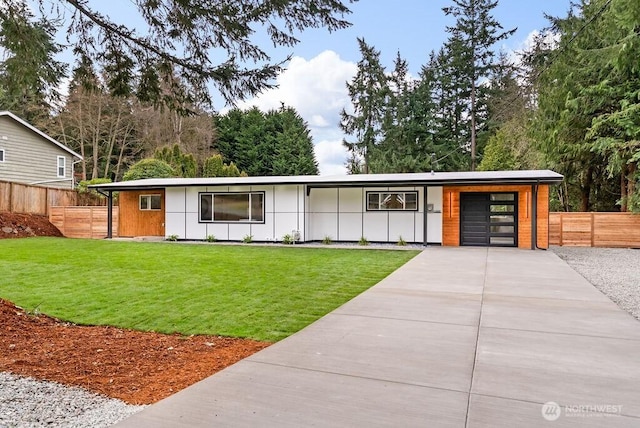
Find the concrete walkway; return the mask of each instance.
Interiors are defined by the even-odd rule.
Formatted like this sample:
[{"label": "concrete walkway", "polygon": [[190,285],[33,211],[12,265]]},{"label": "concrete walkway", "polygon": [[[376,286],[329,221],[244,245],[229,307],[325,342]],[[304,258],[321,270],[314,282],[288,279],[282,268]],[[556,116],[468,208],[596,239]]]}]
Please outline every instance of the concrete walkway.
[{"label": "concrete walkway", "polygon": [[540,426],[621,427],[640,427],[640,323],[619,308],[551,252],[490,248],[428,248],[374,287],[298,333],[158,403],[117,425],[123,427],[302,427],[311,426],[377,427],[447,426],[456,427],[536,427]]}]

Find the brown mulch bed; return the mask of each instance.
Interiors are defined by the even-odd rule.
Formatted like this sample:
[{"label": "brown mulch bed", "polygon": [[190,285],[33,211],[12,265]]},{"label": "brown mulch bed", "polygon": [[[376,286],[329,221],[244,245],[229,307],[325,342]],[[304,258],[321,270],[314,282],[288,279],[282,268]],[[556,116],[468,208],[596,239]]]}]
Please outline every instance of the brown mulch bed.
[{"label": "brown mulch bed", "polygon": [[22,214],[6,212],[0,212],[0,239],[7,238],[20,238],[38,236],[62,236],[61,232],[52,224],[51,224],[46,216],[31,214]]},{"label": "brown mulch bed", "polygon": [[268,346],[268,343],[251,340],[209,336],[193,336],[167,335],[149,332],[142,332],[109,327],[72,325],[43,315],[33,316],[8,301],[0,299],[0,371],[73,385],[133,404],[152,404]]}]

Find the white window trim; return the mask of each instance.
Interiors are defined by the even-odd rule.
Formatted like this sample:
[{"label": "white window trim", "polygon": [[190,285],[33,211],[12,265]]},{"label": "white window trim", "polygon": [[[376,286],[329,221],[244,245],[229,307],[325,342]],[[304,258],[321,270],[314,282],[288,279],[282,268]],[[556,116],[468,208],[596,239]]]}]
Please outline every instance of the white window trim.
[{"label": "white window trim", "polygon": [[[162,209],[162,195],[160,194],[145,194],[139,196],[139,210],[142,211],[161,211]],[[160,198],[160,208],[152,208],[151,199],[152,197],[156,197],[156,196]],[[142,206],[142,202],[143,198],[148,200],[147,201],[147,208],[143,209]]]},{"label": "white window trim", "polygon": [[1,156],[0,161],[0,163],[4,163],[6,159],[5,156],[6,154],[5,149],[0,149]]},{"label": "white window trim", "polygon": [[[66,157],[64,156],[57,156],[56,170],[58,179],[59,178],[66,178]],[[60,170],[62,167],[63,174],[60,174]],[[60,164],[60,160],[62,159],[63,161],[61,166]]]}]

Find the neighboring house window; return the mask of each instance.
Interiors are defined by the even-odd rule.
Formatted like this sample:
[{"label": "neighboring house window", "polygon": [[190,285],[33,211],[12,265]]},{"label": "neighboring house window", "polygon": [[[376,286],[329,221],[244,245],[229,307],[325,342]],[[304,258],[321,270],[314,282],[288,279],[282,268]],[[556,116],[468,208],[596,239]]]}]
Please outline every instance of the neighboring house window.
[{"label": "neighboring house window", "polygon": [[264,222],[264,192],[253,192],[251,193],[200,193],[200,200],[199,218],[201,222]]},{"label": "neighboring house window", "polygon": [[161,195],[140,195],[139,200],[139,208],[141,211],[154,210],[161,210]]},{"label": "neighboring house window", "polygon": [[4,162],[5,160],[5,151],[4,149],[0,149],[0,162]]},{"label": "neighboring house window", "polygon": [[66,158],[63,156],[58,156],[57,159],[57,176],[60,178],[64,178],[66,174],[65,175],[66,163]]},{"label": "neighboring house window", "polygon": [[418,201],[417,192],[367,192],[367,210],[371,211],[402,210],[418,210]]}]

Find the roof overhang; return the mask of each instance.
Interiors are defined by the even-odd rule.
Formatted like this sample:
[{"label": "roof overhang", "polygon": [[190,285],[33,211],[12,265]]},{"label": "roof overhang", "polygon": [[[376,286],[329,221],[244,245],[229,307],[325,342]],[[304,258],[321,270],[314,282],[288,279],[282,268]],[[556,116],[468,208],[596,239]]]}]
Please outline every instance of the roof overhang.
[{"label": "roof overhang", "polygon": [[128,191],[161,189],[175,187],[238,186],[304,185],[311,188],[352,187],[409,186],[478,185],[492,185],[557,184],[563,181],[564,176],[549,170],[530,170],[526,171],[451,172],[384,174],[362,174],[331,176],[273,176],[239,177],[186,178],[148,179],[91,185],[90,188],[105,191]]}]

